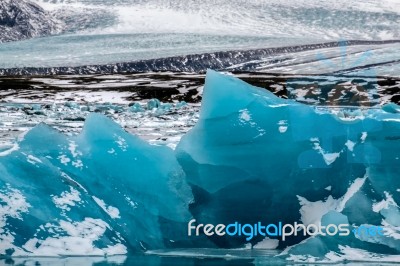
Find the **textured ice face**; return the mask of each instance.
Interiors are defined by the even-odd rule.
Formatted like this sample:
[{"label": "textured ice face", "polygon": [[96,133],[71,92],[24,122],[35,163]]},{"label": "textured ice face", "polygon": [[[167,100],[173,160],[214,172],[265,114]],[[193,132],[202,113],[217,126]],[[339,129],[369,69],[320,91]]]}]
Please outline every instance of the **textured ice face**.
[{"label": "textured ice face", "polygon": [[11,154],[0,158],[0,227],[0,253],[16,256],[103,255],[123,254],[132,251],[170,247],[187,239],[184,223],[191,218],[187,205],[192,199],[191,191],[185,181],[183,172],[170,148],[154,146],[124,131],[119,125],[102,115],[92,114],[87,119],[82,133],[75,137],[67,137],[42,123],[28,133]]},{"label": "textured ice face", "polygon": [[[385,226],[385,237],[362,239],[338,237],[314,237],[306,240],[287,251],[287,258],[295,260],[328,260],[329,254],[335,251],[335,260],[348,259],[347,253],[350,249],[387,254],[398,254],[400,250],[398,221],[399,207],[400,169],[399,165],[400,151],[400,118],[398,113],[375,109],[344,111],[340,116],[332,110],[313,107],[292,101],[278,98],[268,91],[253,87],[235,78],[208,71],[199,122],[183,137],[176,150],[177,156],[186,173],[188,181],[192,187],[195,201],[190,210],[199,223],[228,224],[235,221],[252,224],[260,221],[266,224],[281,221],[285,223],[301,222],[305,224],[317,224],[330,212],[336,213],[355,228],[364,224]],[[245,243],[244,238],[214,237],[213,241],[220,246],[236,247]],[[281,248],[299,243],[304,237],[293,237],[279,244]],[[253,243],[260,241],[262,237],[255,237]]]}]

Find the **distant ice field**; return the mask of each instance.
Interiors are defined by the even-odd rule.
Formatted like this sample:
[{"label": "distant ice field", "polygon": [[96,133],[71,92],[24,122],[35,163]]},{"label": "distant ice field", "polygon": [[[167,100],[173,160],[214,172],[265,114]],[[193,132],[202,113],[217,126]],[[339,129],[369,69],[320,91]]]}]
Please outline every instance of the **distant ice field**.
[{"label": "distant ice field", "polygon": [[[60,35],[34,39],[18,42],[0,44],[0,68],[47,67],[66,67],[88,65],[98,65],[181,56],[236,50],[244,51],[258,48],[287,47],[344,40],[360,40],[375,41],[400,39],[400,2],[393,0],[346,1],[342,0],[335,1],[299,0],[295,1],[283,0],[269,1],[265,0],[247,1],[241,0],[223,1],[207,0],[203,1],[163,0],[35,0],[38,4],[51,13],[63,24],[64,32]],[[379,48],[375,57],[375,61],[399,60],[399,44],[392,44],[387,47]],[[392,75],[398,68],[382,66],[379,69],[382,75]],[[320,68],[312,66],[306,66],[306,72],[315,72]],[[286,69],[298,73],[302,66],[298,65]],[[255,71],[266,70],[262,67],[250,70]],[[280,60],[274,57],[266,61]],[[374,46],[363,50],[376,49]],[[283,70],[277,65],[276,71]],[[246,63],[246,53],[242,61]],[[308,60],[316,58],[313,54]]]}]

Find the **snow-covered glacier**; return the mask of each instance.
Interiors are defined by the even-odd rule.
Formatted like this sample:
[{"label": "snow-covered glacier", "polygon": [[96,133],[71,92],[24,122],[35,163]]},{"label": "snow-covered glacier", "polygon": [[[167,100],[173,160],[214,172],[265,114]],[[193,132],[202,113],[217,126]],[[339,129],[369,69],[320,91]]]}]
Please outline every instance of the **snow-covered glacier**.
[{"label": "snow-covered glacier", "polygon": [[[347,260],[359,260],[400,261],[400,165],[400,107],[395,104],[380,105],[374,100],[372,107],[340,106],[332,107],[309,105],[277,97],[269,91],[252,86],[236,78],[209,70],[207,74],[199,120],[195,126],[183,136],[175,150],[165,146],[151,145],[138,137],[126,132],[112,120],[99,114],[91,114],[87,117],[82,132],[75,136],[66,136],[44,124],[40,124],[21,137],[12,149],[0,152],[0,254],[11,256],[111,255],[180,248],[206,247],[217,248],[266,247],[279,249],[278,258],[300,262],[333,262]],[[264,223],[340,225],[348,224],[351,231],[347,236],[325,235],[267,238],[257,235],[248,242],[245,236],[188,236],[188,222],[194,219],[200,224],[229,224],[235,222],[246,224]],[[356,233],[358,229],[373,226],[382,227],[382,235],[368,235]]]}]

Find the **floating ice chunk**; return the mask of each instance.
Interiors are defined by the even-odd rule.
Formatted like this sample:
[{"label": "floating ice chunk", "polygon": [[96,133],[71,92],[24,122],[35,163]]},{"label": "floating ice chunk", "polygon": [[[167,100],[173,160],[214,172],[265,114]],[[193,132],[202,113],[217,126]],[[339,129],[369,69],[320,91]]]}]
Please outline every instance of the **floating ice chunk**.
[{"label": "floating ice chunk", "polygon": [[390,113],[400,113],[400,106],[396,104],[392,103],[390,103],[385,105],[382,107],[382,111],[383,110]]},{"label": "floating ice chunk", "polygon": [[157,116],[163,115],[168,112],[173,108],[173,105],[170,103],[160,103],[159,107],[156,109],[155,114]]},{"label": "floating ice chunk", "polygon": [[157,99],[152,99],[148,101],[147,104],[147,108],[148,110],[152,110],[158,108],[161,104],[161,102]]},{"label": "floating ice chunk", "polygon": [[[396,225],[398,207],[394,205],[377,213],[373,211],[373,206],[385,198],[385,192],[389,192],[397,206],[400,199],[397,190],[400,186],[398,157],[400,159],[400,129],[399,114],[377,109],[342,111],[343,119],[337,116],[340,112],[327,108],[316,108],[291,100],[282,99],[263,89],[257,88],[235,78],[208,70],[198,124],[182,138],[175,151],[191,186],[194,196],[191,212],[198,223],[229,223],[236,221],[252,224],[260,221],[266,223],[282,221],[286,223],[300,222],[309,223],[346,221],[355,227],[365,224],[380,225],[382,218],[392,226]],[[338,246],[347,243],[352,248],[364,249],[371,253],[382,254],[393,252],[393,237],[383,239],[378,247],[367,241],[362,241],[352,236],[346,237],[298,237],[280,241],[279,247],[292,246],[286,253],[290,258],[301,261],[306,258],[308,262],[325,260],[334,253],[342,260],[347,258]],[[209,237],[216,245],[226,247],[239,247],[247,242],[241,237]],[[252,239],[252,245],[262,241],[262,237],[258,236]]]},{"label": "floating ice chunk", "polygon": [[179,109],[180,108],[182,108],[188,105],[187,104],[185,101],[181,101],[174,106]]},{"label": "floating ice chunk", "polygon": [[71,101],[69,101],[65,103],[65,106],[70,108],[73,109],[79,109],[79,104],[75,102]]},{"label": "floating ice chunk", "polygon": [[[0,158],[0,189],[6,189],[8,184],[19,191],[20,196],[25,198],[26,206],[32,206],[18,212],[20,219],[13,219],[2,227],[4,234],[0,233],[8,244],[1,246],[0,255],[25,256],[51,256],[84,255],[101,256],[119,254],[124,254],[128,251],[137,252],[143,249],[158,249],[172,246],[183,247],[192,245],[192,241],[187,237],[184,223],[191,219],[189,204],[193,200],[191,191],[185,180],[185,175],[170,148],[151,145],[137,137],[126,132],[116,123],[102,115],[92,114],[87,118],[82,133],[76,136],[68,137],[43,124],[38,125],[27,133],[17,149],[7,155]],[[6,201],[1,207],[6,214],[19,201],[14,196],[13,202]],[[32,155],[33,164],[27,160],[26,154]]]},{"label": "floating ice chunk", "polygon": [[134,103],[133,105],[129,107],[129,110],[132,112],[136,113],[140,112],[144,112],[144,108],[138,103]]}]

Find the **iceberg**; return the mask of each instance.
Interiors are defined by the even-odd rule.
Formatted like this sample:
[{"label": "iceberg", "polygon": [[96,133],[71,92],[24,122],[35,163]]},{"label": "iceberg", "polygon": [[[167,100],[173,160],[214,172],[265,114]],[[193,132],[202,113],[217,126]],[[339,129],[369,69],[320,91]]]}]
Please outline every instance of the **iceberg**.
[{"label": "iceberg", "polygon": [[[81,134],[69,137],[42,123],[31,129],[13,148],[0,152],[0,254],[7,257],[28,256],[108,256],[180,248],[233,248],[278,249],[277,259],[306,263],[349,261],[347,260],[400,262],[400,121],[399,106],[393,104],[371,108],[341,106],[334,108],[307,105],[278,97],[266,90],[252,86],[236,78],[208,70],[199,120],[193,128],[183,136],[175,150],[165,146],[151,145],[138,137],[130,134],[106,116],[95,113],[88,114]],[[192,236],[188,234],[188,223],[194,220],[199,224],[296,224],[338,228],[347,224],[348,234],[294,234],[284,237],[280,234],[270,235],[254,234],[250,240],[244,235],[206,235]],[[147,110],[155,113],[183,107],[185,103],[165,104],[152,100],[147,103]],[[146,112],[141,104],[133,104],[128,112]]]},{"label": "iceberg", "polygon": [[191,216],[187,207],[192,198],[191,191],[185,180],[185,176],[171,149],[160,146],[153,146],[126,132],[117,124],[104,116],[92,113],[86,120],[83,131],[78,136],[68,137],[44,124],[40,124],[28,132],[20,143],[8,154],[0,158],[0,254],[11,256],[66,256],[71,255],[106,256],[153,249],[172,247],[188,240],[184,224]]},{"label": "iceberg", "polygon": [[[227,224],[234,222],[253,224],[258,222],[291,224],[295,223],[310,224],[323,224],[331,219],[333,224],[336,220],[346,221],[352,229],[368,225],[383,226],[383,235],[371,237],[355,235],[352,231],[350,236],[294,236],[283,241],[278,237],[279,243],[278,247],[286,251],[280,255],[289,260],[313,262],[318,261],[334,261],[329,259],[334,252],[335,261],[349,259],[347,251],[369,254],[365,259],[383,256],[375,254],[400,255],[399,203],[400,199],[400,117],[393,105],[383,108],[353,109],[343,106],[340,110],[306,105],[295,101],[279,98],[266,90],[254,87],[231,76],[222,75],[208,70],[199,121],[181,140],[176,149],[176,155],[186,174],[187,181],[192,188],[194,200],[189,209],[198,223]],[[209,237],[219,247],[239,247],[246,243],[246,236],[236,237]],[[254,246],[264,238],[259,235],[250,240]]]}]

